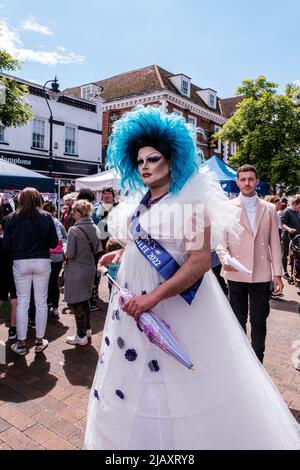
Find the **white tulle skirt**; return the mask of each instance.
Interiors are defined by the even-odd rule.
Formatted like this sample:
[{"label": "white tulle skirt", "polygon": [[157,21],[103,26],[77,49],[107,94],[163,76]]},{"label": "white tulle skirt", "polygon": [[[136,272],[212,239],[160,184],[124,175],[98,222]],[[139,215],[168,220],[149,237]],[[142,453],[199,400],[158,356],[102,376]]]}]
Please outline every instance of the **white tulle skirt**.
[{"label": "white tulle skirt", "polygon": [[[118,294],[113,295],[107,314],[99,360],[90,396],[84,449],[142,450],[243,449],[300,449],[300,429],[268,375],[257,359],[245,335],[237,321],[213,273],[208,271],[190,307],[179,295],[162,302],[152,311],[168,322],[195,365],[195,371],[190,370],[149,342],[147,338],[137,327],[136,322],[118,307]],[[118,282],[138,294],[144,290],[151,291],[162,279],[137,250],[133,243],[127,247],[118,276]]]}]

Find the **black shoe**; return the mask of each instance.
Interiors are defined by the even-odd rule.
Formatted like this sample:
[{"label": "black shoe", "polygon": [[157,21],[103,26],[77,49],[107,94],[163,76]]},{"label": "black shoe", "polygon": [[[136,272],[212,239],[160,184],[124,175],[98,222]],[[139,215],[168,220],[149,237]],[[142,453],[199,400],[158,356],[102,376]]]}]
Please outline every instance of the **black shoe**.
[{"label": "black shoe", "polygon": [[290,280],[291,278],[291,277],[288,272],[286,272],[283,274],[283,278],[287,280]]},{"label": "black shoe", "polygon": [[280,298],[284,296],[284,294],[278,294],[274,295],[276,294],[271,294],[271,299],[275,300],[279,300]]},{"label": "black shoe", "polygon": [[13,344],[12,344],[10,348],[12,351],[21,356],[26,355],[27,351],[26,346],[25,344],[22,345],[17,342]]},{"label": "black shoe", "polygon": [[13,340],[17,339],[17,337],[16,326],[12,326],[14,327],[9,327],[8,334],[8,340]]}]

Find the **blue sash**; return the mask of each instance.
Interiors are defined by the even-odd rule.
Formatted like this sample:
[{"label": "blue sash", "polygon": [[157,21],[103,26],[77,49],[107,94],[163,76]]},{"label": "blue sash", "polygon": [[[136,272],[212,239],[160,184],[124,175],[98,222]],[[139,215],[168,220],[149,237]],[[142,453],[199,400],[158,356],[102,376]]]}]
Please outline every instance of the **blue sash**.
[{"label": "blue sash", "polygon": [[[139,251],[144,257],[158,272],[166,281],[177,272],[180,267],[179,265],[165,248],[164,249],[161,245],[142,229],[138,221],[141,214],[146,210],[148,202],[150,198],[150,191],[143,198],[138,208],[131,219],[131,232],[134,238],[135,244]],[[201,278],[187,289],[180,294],[190,306],[203,279]]]}]

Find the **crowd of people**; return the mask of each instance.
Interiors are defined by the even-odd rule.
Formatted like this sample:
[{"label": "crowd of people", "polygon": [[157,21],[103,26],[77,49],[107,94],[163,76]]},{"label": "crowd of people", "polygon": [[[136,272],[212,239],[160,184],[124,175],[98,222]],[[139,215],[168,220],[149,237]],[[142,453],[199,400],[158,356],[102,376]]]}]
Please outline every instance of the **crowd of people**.
[{"label": "crowd of people", "polygon": [[48,345],[48,341],[45,337],[48,315],[59,319],[60,277],[64,280],[64,296],[69,308],[74,314],[77,330],[75,334],[66,338],[69,344],[87,345],[91,334],[90,311],[97,309],[99,278],[96,268],[100,255],[104,253],[109,237],[106,222],[108,214],[116,204],[113,188],[105,188],[102,193],[102,200],[93,206],[95,194],[88,189],[84,189],[75,194],[66,194],[63,199],[64,204],[60,220],[56,219],[57,208],[52,201],[44,202],[40,193],[35,188],[25,188],[19,195],[15,206],[1,197],[0,212],[0,254],[1,258],[0,271],[1,282],[0,295],[0,307],[4,301],[10,300],[10,323],[8,331],[8,339],[17,341],[11,345],[12,351],[22,357],[28,350],[26,345],[28,322],[36,331],[35,353],[42,352]]},{"label": "crowd of people", "polygon": [[[26,354],[26,336],[28,312],[30,323],[37,328],[37,350],[44,350],[48,343],[44,337],[48,312],[54,317],[59,318],[60,276],[64,285],[65,299],[69,308],[75,315],[77,333],[66,340],[71,344],[86,345],[91,334],[90,312],[97,309],[100,274],[97,268],[100,257],[105,253],[121,247],[109,234],[107,224],[108,214],[117,204],[113,188],[105,188],[100,202],[95,203],[95,193],[88,188],[82,189],[77,193],[68,193],[64,196],[60,220],[56,218],[57,208],[52,201],[43,202],[42,197],[35,189],[26,188],[15,201],[7,200],[2,194],[0,208],[0,237],[1,274],[0,305],[10,299],[10,324],[8,332],[9,340],[19,339],[12,347],[13,351],[21,355]],[[283,296],[282,285],[277,285],[283,269],[283,278],[297,286],[300,295],[300,194],[289,198],[269,195],[262,200],[258,198],[255,189],[259,178],[254,167],[249,166],[248,172],[243,171],[238,181],[241,193],[239,197],[230,202],[245,209],[241,222],[244,226],[244,238],[248,231],[249,239],[240,238],[238,242],[238,254],[235,246],[229,250],[248,266],[255,260],[251,283],[249,276],[233,273],[235,269],[221,262],[228,250],[221,247],[211,252],[211,267],[245,331],[248,315],[248,294],[249,300],[253,347],[262,363],[265,348],[266,322],[269,312],[269,297],[274,299]],[[274,207],[272,214],[277,213],[276,233],[278,231],[281,247],[280,255],[275,241],[269,245],[268,238],[275,235],[275,226],[254,227],[255,219],[255,208],[257,203],[267,211],[259,221],[270,220],[270,207]],[[109,273],[115,278],[119,263],[109,263]],[[275,274],[272,280],[270,274],[271,268]],[[266,280],[262,274],[267,269]],[[293,249],[299,243],[299,250]],[[246,284],[236,279],[246,280]],[[28,259],[32,265],[30,269]]]},{"label": "crowd of people", "polygon": [[[76,332],[65,339],[70,345],[87,346],[92,333],[90,312],[96,307],[99,283],[99,266],[106,266],[121,287],[128,289],[131,294],[121,307],[113,285],[98,363],[90,395],[84,449],[300,449],[300,429],[263,367],[270,297],[279,298],[283,293],[282,276],[290,282],[299,282],[295,242],[300,234],[300,194],[290,200],[269,195],[265,200],[258,197],[256,190],[259,181],[256,167],[244,164],[237,172],[238,197],[228,200],[218,184],[206,171],[200,170],[193,134],[182,118],[174,114],[165,115],[156,107],[139,107],[116,122],[108,151],[108,161],[121,175],[121,186],[143,192],[141,203],[125,200],[118,205],[112,188],[103,189],[101,202],[95,204],[95,194],[88,189],[65,195],[61,219],[57,220],[55,204],[43,201],[38,191],[27,187],[20,193],[15,207],[7,208],[7,201],[1,203],[0,223],[1,277],[0,301],[11,300],[9,339],[17,341],[11,345],[12,352],[22,356],[28,352],[26,342],[30,303],[34,303],[36,332],[35,353],[41,353],[49,345],[45,335],[49,308],[54,318],[59,316],[59,275],[64,278],[64,297],[75,318]],[[153,345],[142,332],[139,323],[144,312],[151,312],[176,331],[183,348],[193,360],[195,368],[186,368],[163,350]],[[168,217],[187,204],[192,208],[189,219],[194,235],[180,229],[184,219]],[[251,346],[246,337],[248,317],[251,325]]]}]

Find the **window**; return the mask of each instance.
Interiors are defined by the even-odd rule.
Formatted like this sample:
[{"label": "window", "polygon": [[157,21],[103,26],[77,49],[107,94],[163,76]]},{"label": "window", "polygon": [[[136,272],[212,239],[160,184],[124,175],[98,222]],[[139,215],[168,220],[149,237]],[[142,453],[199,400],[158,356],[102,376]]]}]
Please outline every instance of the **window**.
[{"label": "window", "polygon": [[216,107],[215,104],[215,96],[213,94],[209,94],[209,105],[211,108],[215,108]]},{"label": "window", "polygon": [[187,123],[192,124],[195,126],[197,125],[197,122],[196,117],[189,115],[187,119]]},{"label": "window", "polygon": [[[216,143],[217,144],[215,149],[214,152],[216,153],[220,153],[218,154],[222,153],[222,148],[221,141],[219,140],[217,140]],[[220,130],[221,128],[222,127],[214,126],[214,132],[216,132]]]},{"label": "window", "polygon": [[33,121],[33,136],[32,147],[35,148],[40,149],[44,149],[45,147],[45,120],[35,119]]},{"label": "window", "polygon": [[89,100],[92,93],[92,86],[90,85],[85,86],[81,87],[81,98],[86,99],[84,100]]},{"label": "window", "polygon": [[235,155],[236,153],[236,143],[231,143],[231,155]]},{"label": "window", "polygon": [[173,109],[173,113],[178,115],[183,116],[183,111],[181,111],[177,109]]},{"label": "window", "polygon": [[188,95],[189,86],[189,82],[183,79],[182,80],[182,94],[187,95]]},{"label": "window", "polygon": [[76,148],[76,130],[74,127],[66,126],[65,131],[65,153],[70,154],[75,154]]},{"label": "window", "polygon": [[0,124],[0,142],[4,142],[5,140],[5,128],[4,126]]}]

